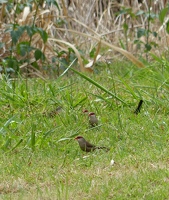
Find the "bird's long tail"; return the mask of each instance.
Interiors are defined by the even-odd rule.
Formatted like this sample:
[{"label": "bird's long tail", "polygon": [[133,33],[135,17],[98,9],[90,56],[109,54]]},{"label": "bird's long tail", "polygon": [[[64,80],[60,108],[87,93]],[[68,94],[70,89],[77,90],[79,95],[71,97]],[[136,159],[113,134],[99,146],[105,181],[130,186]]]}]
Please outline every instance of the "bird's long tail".
[{"label": "bird's long tail", "polygon": [[105,151],[109,151],[110,149],[106,147],[96,147],[93,149],[104,149]]}]

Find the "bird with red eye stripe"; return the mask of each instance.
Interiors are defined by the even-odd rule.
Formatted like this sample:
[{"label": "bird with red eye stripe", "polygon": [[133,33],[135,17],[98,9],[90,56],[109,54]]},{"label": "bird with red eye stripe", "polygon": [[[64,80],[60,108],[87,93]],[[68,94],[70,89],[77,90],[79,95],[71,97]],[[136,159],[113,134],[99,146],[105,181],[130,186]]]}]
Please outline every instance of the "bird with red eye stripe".
[{"label": "bird with red eye stripe", "polygon": [[81,136],[78,136],[74,139],[77,140],[82,151],[89,152],[93,151],[97,149],[106,149],[104,150],[109,151],[109,148],[105,147],[99,147],[92,144],[87,141]]},{"label": "bird with red eye stripe", "polygon": [[98,120],[94,112],[90,112],[89,115],[89,124],[93,127],[98,125]]},{"label": "bird with red eye stripe", "polygon": [[89,111],[86,109],[82,111],[84,114],[88,114]]}]

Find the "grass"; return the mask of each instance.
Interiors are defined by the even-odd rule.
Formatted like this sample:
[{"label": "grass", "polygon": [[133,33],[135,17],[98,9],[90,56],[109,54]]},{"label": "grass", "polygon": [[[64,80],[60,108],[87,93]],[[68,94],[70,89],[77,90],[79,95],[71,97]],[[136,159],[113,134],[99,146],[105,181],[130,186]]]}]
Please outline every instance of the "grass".
[{"label": "grass", "polygon": [[[169,194],[168,147],[169,143],[168,138],[169,133],[168,128],[168,114],[169,110],[167,106],[169,97],[168,88],[168,66],[163,66],[163,71],[160,65],[156,63],[143,69],[137,69],[129,63],[125,62],[121,63],[115,63],[106,67],[99,66],[96,74],[87,75],[90,79],[87,80],[83,77],[71,72],[59,79],[44,81],[37,79],[20,80],[12,81],[8,79],[1,80],[0,85],[1,94],[0,99],[1,110],[0,117],[0,199],[66,199],[93,199],[168,199]],[[97,151],[90,153],[82,152],[74,138],[77,135],[82,135],[91,142],[98,145],[103,145],[111,148],[109,152]],[[99,118],[100,123],[98,127],[91,129],[88,125],[88,121],[81,111],[87,109],[96,113]],[[138,115],[132,114],[141,98],[144,100],[142,111]],[[48,114],[52,110],[61,105],[64,111],[57,115],[51,118]],[[111,93],[116,95],[125,102],[125,104],[117,99],[112,97]],[[95,82],[107,89],[103,91]],[[112,159],[116,162],[113,166],[109,165]]]}]

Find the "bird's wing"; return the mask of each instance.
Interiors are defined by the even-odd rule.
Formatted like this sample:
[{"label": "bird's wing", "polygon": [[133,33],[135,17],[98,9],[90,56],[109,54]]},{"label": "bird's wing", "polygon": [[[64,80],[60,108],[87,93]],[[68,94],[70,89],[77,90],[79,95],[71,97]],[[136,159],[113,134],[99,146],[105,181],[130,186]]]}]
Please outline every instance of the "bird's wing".
[{"label": "bird's wing", "polygon": [[96,146],[86,141],[86,145],[88,147],[92,147],[90,148],[94,147],[93,148]]}]

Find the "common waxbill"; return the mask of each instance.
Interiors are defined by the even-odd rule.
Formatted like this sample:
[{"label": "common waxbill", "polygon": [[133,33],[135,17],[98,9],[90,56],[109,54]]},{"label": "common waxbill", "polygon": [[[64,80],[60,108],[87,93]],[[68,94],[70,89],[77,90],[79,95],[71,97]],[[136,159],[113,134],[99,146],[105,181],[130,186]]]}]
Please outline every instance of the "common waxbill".
[{"label": "common waxbill", "polygon": [[59,114],[63,111],[63,108],[60,106],[57,107],[53,110],[48,113],[49,112],[43,112],[43,115],[51,117],[54,117]]},{"label": "common waxbill", "polygon": [[99,125],[98,124],[98,120],[94,112],[90,112],[92,113],[89,113],[89,124],[94,127],[95,126]]},{"label": "common waxbill", "polygon": [[84,114],[88,114],[89,111],[86,109],[82,111]]},{"label": "common waxbill", "polygon": [[106,147],[98,147],[92,144],[87,141],[81,136],[78,136],[74,139],[77,140],[81,149],[82,150],[86,152],[90,152],[95,150],[98,149],[105,149],[106,151],[110,150]]}]

